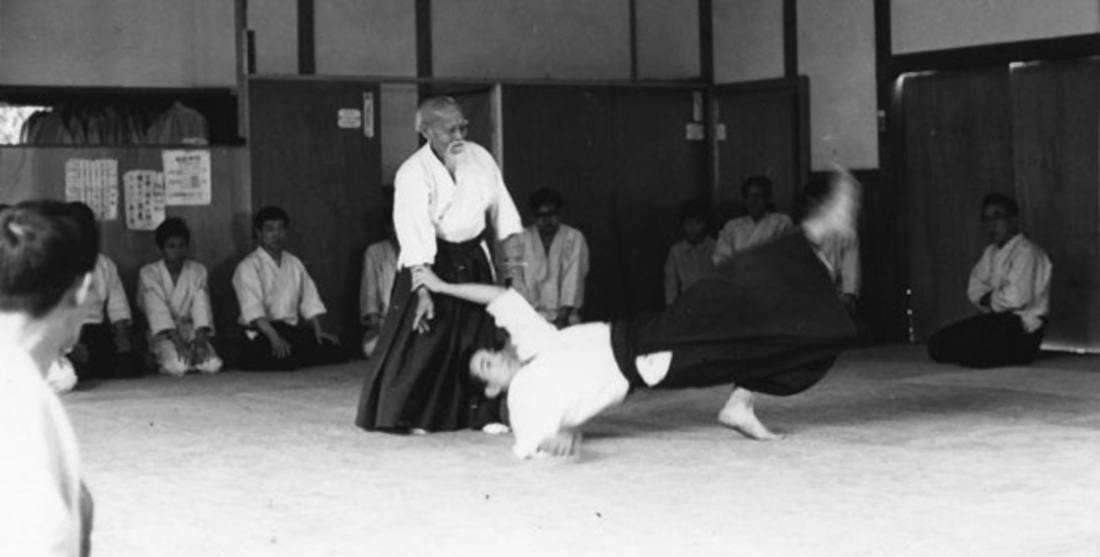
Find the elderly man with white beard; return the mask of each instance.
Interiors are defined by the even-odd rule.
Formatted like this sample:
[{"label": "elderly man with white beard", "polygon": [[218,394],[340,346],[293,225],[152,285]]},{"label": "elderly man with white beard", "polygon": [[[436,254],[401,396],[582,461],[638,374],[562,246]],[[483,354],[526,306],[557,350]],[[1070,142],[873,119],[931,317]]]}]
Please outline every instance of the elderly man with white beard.
[{"label": "elderly man with white beard", "polygon": [[492,154],[466,138],[468,123],[458,103],[451,97],[433,97],[421,103],[416,116],[416,129],[426,144],[403,163],[396,175],[393,220],[400,251],[391,303],[368,368],[355,422],[363,429],[415,433],[477,428],[496,434],[507,430],[500,422],[498,403],[485,399],[466,373],[469,359],[476,350],[492,347],[496,338],[492,319],[480,305],[448,297],[434,297],[425,289],[412,288],[412,270],[428,267],[441,277],[459,283],[493,283],[495,279],[483,233],[489,221],[496,239],[502,241],[509,267],[517,274],[522,265],[521,220]]}]

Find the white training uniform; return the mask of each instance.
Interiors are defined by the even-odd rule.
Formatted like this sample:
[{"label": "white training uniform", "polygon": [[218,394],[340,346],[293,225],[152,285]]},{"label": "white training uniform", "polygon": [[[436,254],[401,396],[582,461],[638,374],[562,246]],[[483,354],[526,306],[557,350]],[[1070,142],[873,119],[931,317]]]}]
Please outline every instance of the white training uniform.
[{"label": "white training uniform", "polygon": [[524,296],[544,318],[551,322],[555,321],[561,308],[570,307],[579,310],[584,305],[585,283],[589,268],[589,252],[585,238],[579,230],[562,224],[553,239],[548,253],[537,228],[533,226],[526,228],[521,236],[523,242],[525,259],[523,292]]},{"label": "white training uniform", "polygon": [[[562,430],[578,427],[604,410],[621,402],[628,394],[630,385],[616,363],[612,349],[609,323],[598,322],[582,324],[558,330],[539,315],[519,293],[510,289],[490,302],[487,308],[498,326],[508,331],[522,365],[509,384],[507,400],[511,424],[515,437],[514,454],[520,458],[528,458],[537,454],[541,444]],[[638,357],[635,362],[645,384],[652,386],[660,382],[668,372],[672,352],[660,352]]]},{"label": "white training uniform", "polygon": [[716,243],[713,260],[716,265],[728,260],[735,253],[774,240],[785,233],[794,229],[793,221],[787,215],[775,212],[764,215],[759,222],[754,222],[750,216],[746,215],[729,221],[720,232]]},{"label": "white training uniform", "polygon": [[473,142],[466,142],[464,151],[456,157],[454,179],[434,153],[428,143],[407,159],[398,170],[395,180],[394,217],[395,230],[400,246],[398,261],[399,268],[433,263],[437,252],[436,238],[453,243],[461,243],[477,238],[485,228],[487,214],[492,223],[498,240],[522,232],[522,223],[513,201],[506,188],[496,162],[488,151]]},{"label": "white training uniform", "polygon": [[[968,297],[980,310],[998,313],[1011,312],[1019,315],[1028,333],[1033,332],[1042,326],[1041,318],[1049,313],[1050,286],[1052,273],[1052,264],[1042,249],[1019,233],[1000,249],[994,243],[987,247],[981,258],[971,272],[968,288]],[[992,291],[990,307],[986,308],[980,305],[981,297]]]},{"label": "white training uniform", "polygon": [[[298,324],[300,317],[309,320],[326,312],[315,285],[303,264],[298,258],[286,251],[282,252],[281,263],[277,264],[271,256],[261,247],[244,258],[237,266],[232,281],[240,307],[240,324],[248,326],[256,319],[265,317],[273,321],[281,321],[293,326]],[[259,333],[249,330],[254,335]]]},{"label": "white training uniform", "polygon": [[99,254],[93,272],[93,284],[86,305],[88,311],[84,320],[84,324],[98,324],[103,323],[105,318],[111,323],[115,323],[132,320],[131,310],[114,262],[105,255]]},{"label": "white training uniform", "polygon": [[[185,261],[178,278],[174,282],[164,260],[145,265],[140,271],[137,300],[138,306],[144,310],[150,329],[152,339],[151,348],[163,373],[182,376],[191,368],[179,355],[175,345],[166,333],[175,329],[186,343],[195,340],[195,331],[202,328],[208,329],[210,337],[215,332],[207,284],[207,269],[195,261]],[[200,372],[215,373],[221,369],[222,362],[211,348],[208,358],[192,367]]]},{"label": "white training uniform", "polygon": [[364,263],[360,288],[360,317],[365,324],[368,315],[384,317],[388,310],[391,295],[397,272],[397,261],[398,255],[393,242],[389,240],[384,240],[370,245],[366,250],[364,256]]},{"label": "white training uniform", "polygon": [[74,433],[61,403],[45,382],[38,367],[19,346],[3,345],[0,349],[0,424],[0,443],[4,455],[0,462],[0,555],[23,556],[75,557],[80,554],[81,530],[79,454]]}]

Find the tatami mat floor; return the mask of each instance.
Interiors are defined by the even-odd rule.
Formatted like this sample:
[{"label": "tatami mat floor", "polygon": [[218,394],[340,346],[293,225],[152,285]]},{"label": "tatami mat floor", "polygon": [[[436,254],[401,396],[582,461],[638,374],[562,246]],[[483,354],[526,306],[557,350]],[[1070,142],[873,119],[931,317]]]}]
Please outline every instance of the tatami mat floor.
[{"label": "tatami mat floor", "polygon": [[362,432],[352,424],[364,366],[362,362],[289,374],[224,373],[215,376],[159,377],[88,385],[63,397],[80,439],[86,478],[97,502],[93,555],[117,557],[218,556],[589,555],[912,556],[1100,555],[1100,358],[1051,354],[1032,367],[979,371],[930,364],[920,347],[892,346],[850,353],[814,390],[788,399],[764,398],[757,404],[762,420],[790,437],[775,443],[752,442],[718,426],[714,418],[729,389],[642,393],[589,426],[579,460],[518,462],[510,455],[510,438],[467,432],[408,437]]}]

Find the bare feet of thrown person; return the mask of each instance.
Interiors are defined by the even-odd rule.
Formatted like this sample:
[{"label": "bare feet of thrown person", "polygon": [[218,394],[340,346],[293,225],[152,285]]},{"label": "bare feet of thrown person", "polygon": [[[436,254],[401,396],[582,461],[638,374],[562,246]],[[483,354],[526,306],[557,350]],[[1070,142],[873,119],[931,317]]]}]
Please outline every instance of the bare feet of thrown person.
[{"label": "bare feet of thrown person", "polygon": [[783,439],[782,435],[773,432],[761,423],[755,414],[754,407],[755,393],[736,386],[731,396],[719,414],[718,419],[724,425],[751,439],[764,441]]}]

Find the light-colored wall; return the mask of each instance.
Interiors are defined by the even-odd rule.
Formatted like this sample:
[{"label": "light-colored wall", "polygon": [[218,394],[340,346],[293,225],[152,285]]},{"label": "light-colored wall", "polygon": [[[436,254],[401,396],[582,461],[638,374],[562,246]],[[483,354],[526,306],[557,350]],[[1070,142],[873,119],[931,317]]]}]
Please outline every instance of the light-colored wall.
[{"label": "light-colored wall", "polygon": [[276,73],[296,74],[298,70],[298,53],[297,0],[263,0],[262,2],[250,1],[248,7],[248,25],[255,37],[255,50],[256,72],[265,74]]},{"label": "light-colored wall", "polygon": [[810,77],[810,105],[811,161],[813,170],[827,170],[834,161],[852,168],[878,168],[876,70],[873,0],[830,0],[829,2],[803,1],[798,3],[798,22],[799,72]]},{"label": "light-colored wall", "polygon": [[0,83],[18,85],[164,87],[222,87],[235,85],[234,3],[223,0],[49,0],[3,0],[0,4]]},{"label": "light-colored wall", "polygon": [[713,0],[714,77],[717,83],[742,82],[783,77],[784,70],[783,21],[783,0]]},{"label": "light-colored wall", "polygon": [[1100,32],[1100,3],[1096,0],[891,0],[892,50],[896,54],[1046,38]]},{"label": "light-colored wall", "polygon": [[415,2],[396,2],[392,0],[324,0],[314,3],[316,71],[320,74],[345,74],[391,76],[412,76],[416,74]]},{"label": "light-colored wall", "polygon": [[638,77],[642,79],[687,79],[700,77],[699,12],[697,2],[678,0],[636,0],[636,29]]},{"label": "light-colored wall", "polygon": [[629,3],[624,0],[448,0],[432,3],[434,74],[439,77],[543,78],[575,79],[626,79],[630,78]]}]

